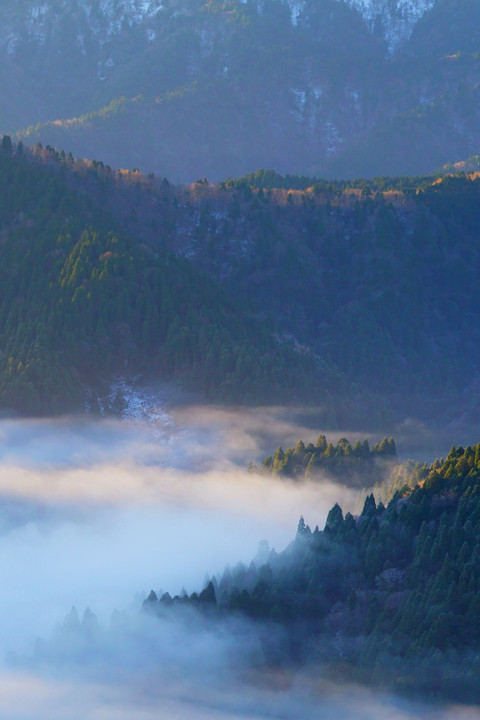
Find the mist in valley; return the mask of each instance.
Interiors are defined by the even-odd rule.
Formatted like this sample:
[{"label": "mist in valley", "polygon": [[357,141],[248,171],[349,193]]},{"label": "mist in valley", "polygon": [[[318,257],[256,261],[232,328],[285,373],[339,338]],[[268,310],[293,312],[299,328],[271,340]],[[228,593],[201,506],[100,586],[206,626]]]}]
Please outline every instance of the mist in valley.
[{"label": "mist in valley", "polygon": [[[177,594],[202,590],[207,579],[240,562],[249,565],[263,539],[280,552],[292,541],[300,514],[312,526],[323,527],[329,509],[337,502],[346,510],[353,510],[358,492],[323,478],[297,482],[247,471],[250,460],[257,463],[280,444],[293,446],[299,438],[315,441],[316,431],[282,408],[244,410],[194,407],[184,404],[173,408],[157,400],[156,406],[128,403],[119,417],[87,417],[44,420],[0,420],[0,564],[2,571],[0,646],[0,718],[38,720],[80,718],[115,720],[163,717],[199,720],[203,718],[366,718],[480,718],[477,709],[430,709],[356,687],[337,687],[322,680],[317,668],[267,669],[260,635],[267,632],[270,643],[284,643],[280,629],[235,617],[216,620],[188,608],[153,617],[140,610],[148,592]],[[343,434],[353,440],[362,433],[329,433],[333,440]]]},{"label": "mist in valley", "polygon": [[[480,519],[457,521],[458,553],[452,555],[444,518],[480,498],[480,448],[466,447],[480,442],[478,283],[478,200],[480,76],[477,34],[480,4],[447,0],[292,0],[216,2],[133,0],[3,1],[0,47],[3,57],[0,154],[1,321],[0,414],[0,720],[480,720],[480,707],[440,701],[480,687],[480,635],[473,637],[480,610]],[[453,443],[461,448],[442,477],[414,465],[447,456]],[[298,402],[300,407],[206,405],[204,395],[234,402]],[[84,415],[21,420],[6,413],[53,414],[84,407]],[[179,384],[113,377],[125,372],[174,378]],[[312,446],[322,433],[340,452],[329,446],[326,464]],[[300,448],[294,461],[281,467],[280,448]],[[427,490],[410,503],[406,480]],[[397,490],[399,507],[389,514],[388,501]],[[211,587],[216,594],[210,606],[200,596]],[[386,453],[378,451],[384,437],[394,439]],[[395,463],[414,461],[390,476]],[[458,169],[468,174],[443,182]],[[412,566],[419,583],[407,583]],[[415,178],[385,176],[434,173]]]}]

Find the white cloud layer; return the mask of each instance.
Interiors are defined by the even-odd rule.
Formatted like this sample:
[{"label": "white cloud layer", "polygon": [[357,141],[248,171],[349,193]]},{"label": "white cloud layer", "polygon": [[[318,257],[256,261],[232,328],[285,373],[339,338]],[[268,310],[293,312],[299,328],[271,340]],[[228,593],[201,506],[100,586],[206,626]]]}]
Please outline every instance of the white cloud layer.
[{"label": "white cloud layer", "polygon": [[[337,500],[346,509],[352,508],[356,494],[327,481],[298,483],[246,472],[249,459],[257,461],[279,444],[292,445],[300,438],[315,440],[316,433],[288,418],[280,409],[241,411],[184,407],[157,423],[83,419],[52,421],[0,421],[0,561],[2,588],[0,595],[0,657],[9,658],[0,669],[0,720],[206,720],[261,719],[272,718],[314,720],[406,720],[430,716],[429,711],[355,688],[332,688],[321,684],[315,675],[263,677],[251,668],[258,649],[249,626],[222,625],[213,627],[193,619],[148,620],[139,616],[142,592],[168,590],[171,594],[202,589],[205,574],[221,573],[227,563],[250,562],[263,538],[280,551],[293,537],[299,516],[322,527],[328,510]],[[81,619],[87,606],[96,613],[101,623],[92,643],[60,624],[75,604]],[[439,710],[435,717],[444,720],[476,720],[480,715],[476,708]],[[110,622],[113,609],[128,610]],[[44,651],[33,653],[37,636]]]}]

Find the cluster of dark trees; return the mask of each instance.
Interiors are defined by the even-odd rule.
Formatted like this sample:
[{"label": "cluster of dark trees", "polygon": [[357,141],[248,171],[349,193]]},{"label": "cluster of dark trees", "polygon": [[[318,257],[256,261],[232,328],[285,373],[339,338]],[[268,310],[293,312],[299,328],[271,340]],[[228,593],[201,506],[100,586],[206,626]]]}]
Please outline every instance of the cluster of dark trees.
[{"label": "cluster of dark trees", "polygon": [[[480,270],[478,243],[480,179],[463,175],[434,178],[381,178],[371,181],[315,183],[288,177],[288,181],[267,170],[254,173],[254,177],[217,185],[204,181],[179,189],[164,181],[134,173],[118,176],[97,164],[74,170],[81,176],[81,185],[119,217],[138,242],[153,248],[165,247],[211,277],[235,302],[245,305],[256,316],[271,321],[277,333],[291,338],[298,353],[313,352],[329,373],[327,392],[336,393],[334,423],[339,428],[355,414],[364,427],[375,429],[407,414],[444,423],[460,413],[469,420],[478,419],[479,397],[473,378],[480,368],[480,328],[476,304],[476,278]],[[344,395],[339,402],[339,390],[343,385]]]},{"label": "cluster of dark trees", "polygon": [[420,188],[426,188],[432,184],[432,174],[424,176],[410,176],[362,178],[341,180],[328,180],[316,177],[311,177],[287,174],[283,176],[272,169],[260,169],[238,178],[230,178],[220,183],[220,187],[242,189],[248,187],[266,190],[270,189],[303,190],[311,189],[316,193],[332,193],[340,196],[345,190],[359,189],[366,195],[377,192],[383,192],[391,190],[398,190],[404,192],[415,192]]},{"label": "cluster of dark trees", "polygon": [[480,700],[480,444],[473,447],[453,447],[445,460],[439,459],[423,470],[415,487],[396,493],[386,507],[369,494],[360,515],[344,514],[338,504],[329,511],[323,531],[317,527],[312,531],[301,517],[295,539],[282,553],[263,553],[263,558],[247,567],[240,564],[210,581],[199,595],[171,598],[167,593],[159,599],[152,593],[144,605],[151,612],[165,612],[168,605],[190,604],[216,614],[240,613],[270,626],[272,639],[276,628],[284,634],[282,643],[264,641],[267,663],[314,663],[321,677],[340,678],[377,684],[396,690],[467,702]]},{"label": "cluster of dark trees", "polygon": [[197,207],[203,220],[191,249],[191,260],[222,282],[228,281],[239,297],[246,298],[273,318],[285,331],[295,336],[300,344],[311,348],[328,364],[335,366],[357,392],[363,392],[362,404],[370,397],[378,410],[377,427],[386,423],[389,417],[410,414],[446,419],[462,412],[471,419],[478,418],[479,397],[472,382],[480,366],[480,327],[476,310],[480,256],[478,243],[480,179],[461,175],[427,180],[394,180],[375,183],[360,181],[350,187],[332,183],[322,190],[314,186],[303,190],[255,187],[253,181],[225,186],[226,211],[221,221],[215,219],[219,203],[213,192],[205,192]]},{"label": "cluster of dark trees", "polygon": [[396,446],[393,438],[385,438],[371,448],[366,438],[361,443],[358,439],[353,445],[345,438],[340,438],[336,445],[327,441],[326,435],[320,434],[315,444],[311,443],[305,444],[303,440],[299,440],[295,448],[288,448],[285,452],[280,445],[273,455],[265,458],[260,469],[278,476],[298,478],[313,478],[317,475],[329,476],[349,484],[360,484],[361,488],[381,481],[386,469],[385,462],[393,463],[397,460]]},{"label": "cluster of dark trees", "polygon": [[[98,162],[84,167],[68,156],[40,146],[27,153],[5,136],[0,146],[0,287],[0,407],[34,415],[83,408],[85,387],[98,387],[115,373],[134,374],[142,372],[180,380],[211,398],[243,402],[283,400],[310,395],[312,386],[320,392],[320,376],[314,357],[298,354],[290,344],[274,339],[271,327],[232,299],[213,281],[185,259],[173,255],[160,241],[154,249],[141,244],[125,231],[120,219],[101,207],[101,199],[88,192],[88,172],[97,174]],[[110,193],[119,181],[111,169],[104,169],[106,176],[111,175]]]},{"label": "cluster of dark trees", "polygon": [[388,428],[407,415],[444,424],[461,414],[468,423],[480,418],[480,393],[473,379],[480,368],[480,324],[478,306],[480,179],[463,175],[431,179],[387,179],[310,185],[306,179],[281,178],[269,170],[222,186],[203,181],[184,188],[136,171],[116,171],[101,162],[80,160],[50,147],[21,148],[4,137],[0,157],[0,222],[4,296],[0,309],[3,330],[0,339],[0,405],[28,412],[49,412],[82,404],[82,386],[114,372],[154,372],[185,381],[211,398],[245,402],[306,402],[319,405],[318,425],[334,429],[354,423],[366,429]]}]

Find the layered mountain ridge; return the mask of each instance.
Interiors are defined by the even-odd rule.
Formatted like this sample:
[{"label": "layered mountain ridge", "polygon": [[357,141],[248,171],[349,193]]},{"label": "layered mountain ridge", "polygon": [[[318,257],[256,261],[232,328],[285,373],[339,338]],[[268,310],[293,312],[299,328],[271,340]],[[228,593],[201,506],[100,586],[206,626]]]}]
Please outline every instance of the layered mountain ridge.
[{"label": "layered mountain ridge", "polygon": [[478,242],[480,181],[476,175],[438,178],[383,178],[370,182],[325,182],[261,172],[217,185],[202,180],[187,187],[172,186],[167,180],[134,172],[116,171],[98,161],[86,162],[41,146],[27,152],[4,137],[0,154],[0,223],[4,297],[0,305],[0,401],[7,406],[38,413],[61,410],[80,401],[82,384],[90,386],[119,372],[183,379],[212,398],[248,402],[306,402],[320,406],[318,422],[334,427],[355,423],[381,428],[412,415],[428,422],[476,424],[480,418],[478,284],[480,261]]},{"label": "layered mountain ridge", "polygon": [[111,165],[161,174],[176,182],[191,182],[203,176],[216,181],[261,167],[273,167],[278,171],[328,177],[349,177],[428,173],[444,164],[477,154],[480,145],[479,96],[480,6],[471,0],[460,3],[447,0],[412,2],[345,2],[341,0],[270,0],[266,2],[176,0],[161,5],[157,2],[72,2],[52,1],[3,6],[0,32],[2,99],[0,130],[32,144],[38,141],[71,151],[77,156],[102,159]]},{"label": "layered mountain ridge", "polygon": [[[103,192],[95,182],[97,164],[74,163],[73,158],[37,149],[34,155],[17,147],[15,153],[7,136],[0,148],[0,211],[2,299],[0,303],[0,410],[39,415],[84,409],[87,396],[90,408],[100,407],[94,398],[105,393],[117,373],[183,380],[200,392],[221,399],[247,401],[251,390],[257,399],[270,387],[272,399],[294,397],[298,388],[292,372],[305,387],[304,398],[311,396],[310,372],[319,373],[314,363],[273,337],[272,328],[251,314],[247,307],[235,306],[213,281],[185,260],[170,253],[161,240],[150,247],[126,233],[119,212],[108,212],[107,205],[121,202],[123,181],[110,170],[102,172]],[[126,179],[131,214],[139,198],[135,178]],[[241,388],[235,399],[237,369],[241,371]],[[258,388],[253,392],[254,376],[258,370]],[[95,188],[91,187],[88,178],[94,179]],[[168,199],[168,185],[163,189]]]}]

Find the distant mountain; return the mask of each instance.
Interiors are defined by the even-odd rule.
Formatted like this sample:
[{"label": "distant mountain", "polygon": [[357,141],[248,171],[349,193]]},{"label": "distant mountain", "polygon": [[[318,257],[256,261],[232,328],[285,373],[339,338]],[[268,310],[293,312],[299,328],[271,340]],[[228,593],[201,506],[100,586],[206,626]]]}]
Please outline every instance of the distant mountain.
[{"label": "distant mountain", "polygon": [[76,156],[100,158],[114,166],[152,171],[178,182],[240,175],[256,167],[275,167],[278,171],[338,177],[427,173],[451,160],[479,153],[480,8],[476,0],[369,0],[229,0],[225,3],[201,0],[91,2],[76,0],[47,0],[40,5],[28,0],[18,3],[2,3],[0,33],[2,99],[0,131],[16,132],[29,144],[39,141],[72,150]]}]

